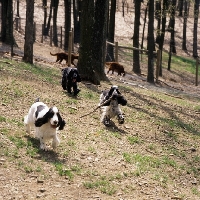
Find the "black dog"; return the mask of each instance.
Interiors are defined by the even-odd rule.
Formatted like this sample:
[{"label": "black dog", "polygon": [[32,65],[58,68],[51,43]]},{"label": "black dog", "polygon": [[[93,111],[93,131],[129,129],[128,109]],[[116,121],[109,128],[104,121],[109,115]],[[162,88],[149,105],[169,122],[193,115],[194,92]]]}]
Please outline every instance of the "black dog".
[{"label": "black dog", "polygon": [[66,91],[71,94],[72,93],[72,89],[73,87],[73,92],[75,97],[80,91],[77,86],[77,82],[81,82],[81,77],[79,75],[77,68],[74,68],[68,67],[62,70],[62,86],[64,90],[68,90]]}]

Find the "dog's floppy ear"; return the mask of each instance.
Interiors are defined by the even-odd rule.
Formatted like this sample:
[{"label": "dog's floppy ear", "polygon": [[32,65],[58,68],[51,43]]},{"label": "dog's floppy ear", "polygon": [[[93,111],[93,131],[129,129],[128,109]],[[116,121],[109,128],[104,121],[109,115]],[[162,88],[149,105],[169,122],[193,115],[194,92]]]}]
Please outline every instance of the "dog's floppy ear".
[{"label": "dog's floppy ear", "polygon": [[48,112],[41,118],[39,118],[35,121],[35,125],[36,127],[40,127],[44,124],[48,122],[48,119],[52,117],[53,116],[53,112],[51,107]]},{"label": "dog's floppy ear", "polygon": [[39,118],[35,121],[35,125],[36,127],[40,127],[44,124],[48,122],[48,118],[46,118],[42,117],[44,118]]},{"label": "dog's floppy ear", "polygon": [[62,116],[58,113],[57,112],[58,119],[59,121],[57,127],[59,127],[59,130],[63,130],[66,123],[61,117]]},{"label": "dog's floppy ear", "polygon": [[118,104],[122,104],[120,105],[125,106],[127,104],[127,100],[122,96],[118,96],[117,98]]}]

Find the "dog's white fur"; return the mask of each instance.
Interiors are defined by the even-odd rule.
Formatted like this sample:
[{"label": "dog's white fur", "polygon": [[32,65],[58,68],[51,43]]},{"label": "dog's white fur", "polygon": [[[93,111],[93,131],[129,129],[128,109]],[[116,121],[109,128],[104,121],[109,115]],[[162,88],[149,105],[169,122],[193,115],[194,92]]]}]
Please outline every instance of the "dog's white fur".
[{"label": "dog's white fur", "polygon": [[[43,118],[45,114],[49,111],[49,107],[45,104],[42,102],[35,102],[30,108],[28,113],[29,114],[24,117],[24,123],[26,127],[26,131],[29,135],[31,133],[31,129],[34,128],[35,130],[35,137],[39,138],[40,140],[40,148],[44,150],[48,150],[46,143],[48,140],[53,139],[52,144],[53,149],[54,149],[59,145],[60,141],[57,135],[57,127],[59,123],[60,117],[59,119],[58,112],[59,114],[57,107],[55,107],[55,106],[51,108],[53,113],[52,114],[51,119],[50,117],[46,123],[43,123],[39,125],[41,126],[36,126],[35,124],[37,120],[38,119]],[[42,109],[38,110],[38,108],[39,107]]]},{"label": "dog's white fur", "polygon": [[[111,97],[110,104],[107,106],[102,106],[101,109],[101,121],[104,125],[109,126],[110,124],[110,119],[116,117],[117,115],[118,121],[120,124],[124,123],[124,117],[122,111],[118,102],[117,99],[112,99]],[[106,101],[105,100],[106,96],[104,92],[102,92],[100,96],[100,101],[99,105]],[[113,91],[112,95],[118,95],[116,88],[118,91],[118,86],[112,86],[111,90],[112,89],[114,88],[114,93]]]}]

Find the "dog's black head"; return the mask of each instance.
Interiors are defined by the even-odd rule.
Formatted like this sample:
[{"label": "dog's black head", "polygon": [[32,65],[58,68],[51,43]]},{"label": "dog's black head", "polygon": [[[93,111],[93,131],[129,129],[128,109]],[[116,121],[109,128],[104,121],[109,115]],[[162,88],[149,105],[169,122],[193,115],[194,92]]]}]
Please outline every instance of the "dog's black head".
[{"label": "dog's black head", "polygon": [[[125,106],[127,104],[127,100],[122,96],[118,88],[118,86],[112,86],[110,90],[109,91],[107,90],[104,91],[103,94],[105,96],[105,100],[108,100],[110,98],[113,100],[117,100],[118,104],[122,104],[120,105]],[[110,102],[108,102],[105,106],[111,105],[110,104]]]},{"label": "dog's black head", "polygon": [[111,96],[115,96],[115,97],[121,94],[119,91],[118,86],[115,86],[115,85],[111,87],[108,93],[109,98]]}]

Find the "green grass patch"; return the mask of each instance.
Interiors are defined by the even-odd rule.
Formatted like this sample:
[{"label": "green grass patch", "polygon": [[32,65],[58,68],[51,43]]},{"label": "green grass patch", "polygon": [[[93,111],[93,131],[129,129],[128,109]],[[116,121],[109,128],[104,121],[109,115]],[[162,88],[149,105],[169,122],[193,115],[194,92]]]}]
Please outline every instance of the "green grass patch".
[{"label": "green grass patch", "polygon": [[115,194],[116,190],[113,184],[108,180],[107,179],[106,177],[102,176],[103,177],[99,177],[101,178],[95,181],[88,181],[83,183],[84,187],[88,189],[93,189],[95,188],[100,190],[101,192],[106,194],[111,195]]}]

